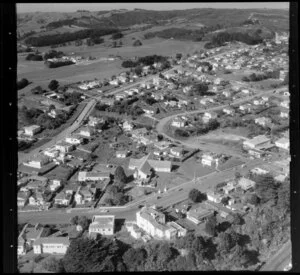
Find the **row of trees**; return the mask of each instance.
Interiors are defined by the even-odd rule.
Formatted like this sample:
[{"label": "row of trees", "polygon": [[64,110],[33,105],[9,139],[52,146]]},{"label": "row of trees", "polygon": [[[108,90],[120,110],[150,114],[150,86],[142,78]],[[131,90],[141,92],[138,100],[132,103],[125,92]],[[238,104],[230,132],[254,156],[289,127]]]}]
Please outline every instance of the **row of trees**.
[{"label": "row of trees", "polygon": [[207,43],[203,46],[207,49],[209,49],[222,46],[227,42],[236,41],[242,42],[249,45],[255,45],[263,42],[263,40],[258,34],[252,35],[252,36],[247,33],[237,32],[230,33],[226,32],[219,32],[219,33],[213,36],[211,40],[212,41]]},{"label": "row of trees", "polygon": [[119,30],[114,28],[106,28],[102,29],[86,29],[75,32],[70,33],[68,32],[57,34],[46,35],[35,37],[30,37],[26,39],[25,38],[25,43],[32,46],[39,47],[47,46],[65,43],[67,42],[89,38],[95,39],[96,38],[115,33],[119,32]]},{"label": "row of trees", "polygon": [[197,30],[188,29],[174,28],[168,28],[170,29],[165,29],[161,31],[153,32],[149,32],[144,35],[145,39],[149,39],[155,37],[157,37],[167,39],[173,38],[172,39],[184,40],[201,41],[205,34],[205,32],[203,29]]},{"label": "row of trees", "polygon": [[136,61],[130,60],[126,60],[122,62],[122,67],[127,68],[133,68],[139,66],[150,66],[154,64],[155,63],[166,63],[168,60],[168,58],[164,56],[156,55],[148,55],[150,56],[146,56],[138,58]]},{"label": "row of trees", "polygon": [[62,61],[53,62],[49,61],[45,61],[44,64],[49,68],[54,68],[70,65],[74,64],[74,62],[70,60],[60,60]]},{"label": "row of trees", "polygon": [[26,58],[27,61],[43,61],[43,59],[42,55],[31,53],[27,55]]}]

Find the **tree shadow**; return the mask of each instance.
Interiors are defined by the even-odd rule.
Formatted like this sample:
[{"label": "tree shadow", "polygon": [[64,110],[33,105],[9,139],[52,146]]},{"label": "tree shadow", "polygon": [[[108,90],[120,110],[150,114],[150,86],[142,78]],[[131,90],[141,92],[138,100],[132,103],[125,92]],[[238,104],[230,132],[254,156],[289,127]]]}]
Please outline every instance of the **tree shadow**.
[{"label": "tree shadow", "polygon": [[205,246],[206,250],[204,254],[204,255],[208,260],[212,260],[215,259],[215,255],[217,251],[217,245],[213,243],[212,238],[210,238],[205,241]]},{"label": "tree shadow", "polygon": [[246,250],[245,252],[245,256],[247,260],[246,259],[245,267],[251,266],[253,265],[257,265],[255,264],[259,263],[259,252],[255,250]]},{"label": "tree shadow", "polygon": [[224,232],[229,228],[231,227],[231,223],[227,222],[229,221],[225,221],[221,223],[219,223],[218,227],[218,231],[220,232]]},{"label": "tree shadow", "polygon": [[251,241],[250,237],[248,236],[250,235],[239,235],[238,244],[242,246],[244,246],[250,243]]},{"label": "tree shadow", "polygon": [[171,172],[174,172],[178,170],[180,166],[181,165],[173,164],[172,167]]},{"label": "tree shadow", "polygon": [[115,219],[115,232],[117,232],[121,231],[121,230],[125,223],[125,219]]}]

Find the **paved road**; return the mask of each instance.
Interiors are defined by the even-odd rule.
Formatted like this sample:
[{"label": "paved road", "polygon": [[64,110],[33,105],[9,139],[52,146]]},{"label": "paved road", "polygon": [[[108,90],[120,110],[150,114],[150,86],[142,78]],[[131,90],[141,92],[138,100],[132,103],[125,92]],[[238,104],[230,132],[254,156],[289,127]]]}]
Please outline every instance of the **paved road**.
[{"label": "paved road", "polygon": [[18,163],[20,164],[25,161],[29,159],[40,151],[43,150],[52,146],[60,140],[64,139],[66,136],[77,130],[81,123],[91,112],[96,104],[97,101],[94,99],[90,101],[89,101],[75,122],[69,127],[64,130],[56,136],[51,139],[50,141],[35,149],[26,154],[21,154],[23,155],[19,156]]},{"label": "paved road", "polygon": [[270,258],[268,262],[265,265],[264,264],[260,270],[261,271],[284,271],[284,267],[285,269],[291,261],[292,258],[291,253],[292,253],[291,248],[291,241],[288,241],[274,256]]},{"label": "paved road", "polygon": [[[220,172],[215,172],[200,178],[196,179],[196,183],[192,180],[170,188],[166,193],[160,195],[161,199],[157,199],[157,194],[151,194],[135,201],[131,203],[125,208],[109,209],[109,213],[103,213],[98,209],[92,210],[88,209],[69,212],[68,213],[64,210],[60,210],[50,209],[49,211],[33,212],[18,212],[18,223],[28,222],[33,224],[38,222],[43,224],[52,223],[68,223],[70,218],[76,215],[85,215],[91,217],[96,214],[106,215],[107,214],[112,214],[116,215],[116,218],[124,218],[128,220],[136,220],[135,215],[138,210],[138,205],[153,204],[159,205],[166,207],[176,203],[187,198],[190,189],[195,188],[205,192],[209,189],[213,189],[215,185],[226,180],[228,180],[234,177],[235,167],[226,171]],[[259,159],[255,159],[247,163],[246,167],[240,169],[241,172],[246,171],[260,165],[263,162]]]}]

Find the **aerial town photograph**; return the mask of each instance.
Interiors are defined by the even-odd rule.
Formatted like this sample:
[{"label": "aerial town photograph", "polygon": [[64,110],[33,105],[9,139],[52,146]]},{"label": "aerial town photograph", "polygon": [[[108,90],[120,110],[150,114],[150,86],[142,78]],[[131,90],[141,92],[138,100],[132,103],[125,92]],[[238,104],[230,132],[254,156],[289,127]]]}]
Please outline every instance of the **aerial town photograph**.
[{"label": "aerial town photograph", "polygon": [[18,150],[17,195],[18,216],[17,237],[17,268],[19,273],[66,273],[158,271],[287,271],[292,269],[290,190],[290,147],[289,126],[290,118],[289,62],[290,2],[253,2],[163,3],[93,3],[17,4],[17,66]]}]

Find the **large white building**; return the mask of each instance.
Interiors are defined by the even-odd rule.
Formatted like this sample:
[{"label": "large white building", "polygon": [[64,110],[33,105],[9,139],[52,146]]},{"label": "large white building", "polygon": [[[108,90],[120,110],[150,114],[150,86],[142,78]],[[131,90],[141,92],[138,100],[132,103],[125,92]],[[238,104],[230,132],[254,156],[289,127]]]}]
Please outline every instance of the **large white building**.
[{"label": "large white building", "polygon": [[41,254],[45,253],[54,254],[65,254],[70,244],[69,238],[67,237],[42,237],[34,241],[33,246],[33,250],[34,254]]},{"label": "large white building", "polygon": [[115,216],[113,215],[108,215],[104,216],[98,215],[94,215],[96,216],[93,216],[92,222],[89,226],[89,236],[95,237],[97,234],[108,235],[112,235],[114,234],[115,226]]},{"label": "large white building", "polygon": [[33,125],[25,127],[24,128],[24,134],[32,137],[33,136],[41,130],[41,127],[38,125]]},{"label": "large white building", "polygon": [[140,211],[136,213],[137,226],[154,238],[165,239],[169,240],[186,235],[186,229],[182,227],[178,224],[174,222],[170,222],[166,223],[165,215],[151,207],[143,207]]},{"label": "large white building", "polygon": [[290,142],[289,139],[288,139],[284,137],[282,138],[281,138],[276,141],[275,140],[275,145],[279,148],[286,150],[289,150],[290,146]]},{"label": "large white building", "polygon": [[40,169],[45,165],[49,163],[49,158],[45,156],[40,155],[38,156],[33,156],[35,157],[31,160],[27,162],[22,163],[26,166],[28,166],[34,168]]},{"label": "large white building", "polygon": [[243,143],[244,148],[257,149],[261,149],[270,145],[270,139],[263,135],[260,135],[245,141]]},{"label": "large white building", "polygon": [[162,161],[150,160],[149,158],[151,154],[149,154],[140,159],[135,159],[131,158],[129,163],[129,167],[127,167],[131,170],[135,170],[134,175],[135,178],[140,179],[146,179],[151,177],[153,171],[160,172],[171,172],[171,169],[172,165],[170,161]]},{"label": "large white building", "polygon": [[82,182],[87,181],[100,181],[105,179],[109,179],[110,177],[110,173],[106,172],[92,172],[80,171],[78,174],[78,181]]}]

